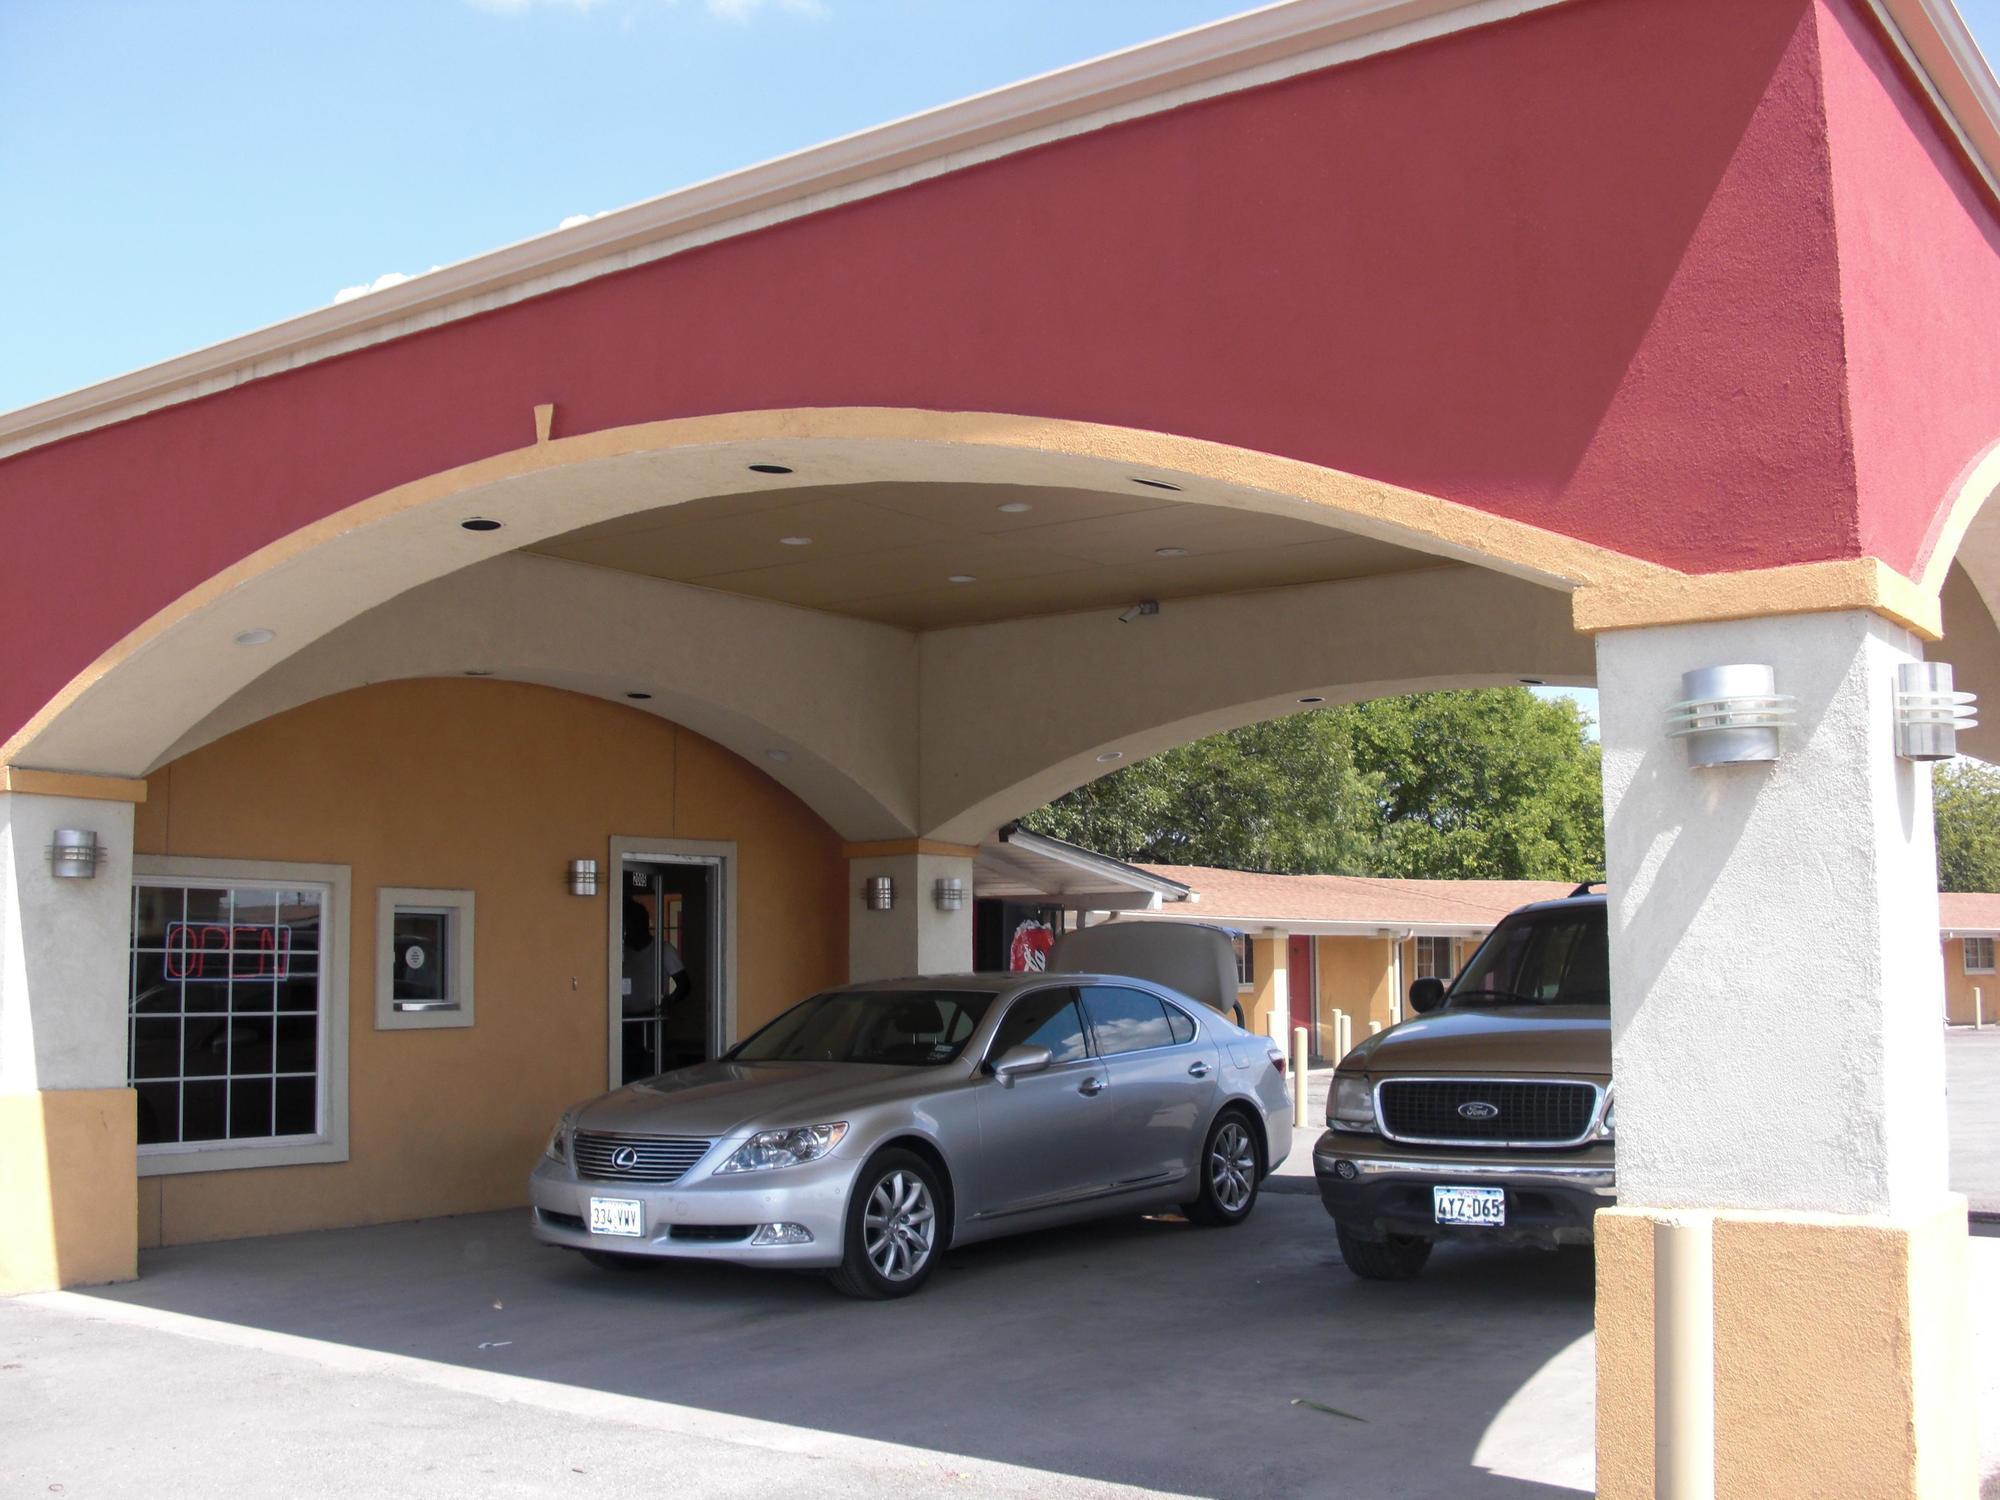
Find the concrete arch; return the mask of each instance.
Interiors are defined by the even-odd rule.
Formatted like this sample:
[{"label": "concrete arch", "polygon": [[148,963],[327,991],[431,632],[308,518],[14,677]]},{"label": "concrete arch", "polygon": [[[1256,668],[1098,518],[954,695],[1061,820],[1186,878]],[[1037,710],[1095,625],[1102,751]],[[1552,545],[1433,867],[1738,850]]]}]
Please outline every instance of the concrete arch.
[{"label": "concrete arch", "polygon": [[[535,444],[394,487],[260,549],[177,599],[100,656],[0,748],[0,765],[119,776],[142,775],[215,709],[284,660],[369,610],[407,591],[556,533],[694,497],[779,491],[800,481],[748,471],[749,460],[784,463],[819,484],[883,480],[1125,487],[1136,477],[1167,478],[1190,503],[1296,515],[1452,560],[1475,563],[1553,588],[1640,587],[1667,570],[1461,504],[1321,467],[1216,443],[1086,423],[994,414],[870,408],[761,411],[649,423],[568,437],[547,435],[557,414],[544,407]],[[500,532],[467,533],[457,523],[476,514],[503,522]],[[267,645],[235,644],[249,632],[272,632]]]}]

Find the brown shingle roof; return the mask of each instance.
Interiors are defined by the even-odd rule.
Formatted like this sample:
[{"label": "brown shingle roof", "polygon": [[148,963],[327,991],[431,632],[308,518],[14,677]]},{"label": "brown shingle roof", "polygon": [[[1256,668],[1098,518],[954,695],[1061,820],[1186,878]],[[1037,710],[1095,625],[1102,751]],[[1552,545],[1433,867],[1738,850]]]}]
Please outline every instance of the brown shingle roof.
[{"label": "brown shingle roof", "polygon": [[1575,887],[1570,882],[1475,880],[1421,880],[1319,875],[1278,875],[1200,867],[1146,865],[1148,872],[1192,886],[1199,894],[1200,902],[1176,908],[1172,914],[1221,923],[1263,921],[1331,922],[1403,926],[1420,925],[1490,927],[1510,911],[1526,903],[1568,896]]},{"label": "brown shingle roof", "polygon": [[1939,893],[1940,927],[1947,931],[2000,933],[2000,893]]}]

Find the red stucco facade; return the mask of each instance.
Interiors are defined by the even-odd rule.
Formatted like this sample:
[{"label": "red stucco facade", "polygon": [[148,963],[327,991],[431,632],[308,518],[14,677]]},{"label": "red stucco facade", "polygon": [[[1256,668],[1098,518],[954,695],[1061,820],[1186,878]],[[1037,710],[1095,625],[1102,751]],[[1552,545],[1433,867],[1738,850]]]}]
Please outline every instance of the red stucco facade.
[{"label": "red stucco facade", "polygon": [[[532,404],[558,402],[565,435],[676,416],[765,408],[871,405],[993,411],[1088,420],[1218,440],[1397,482],[1688,571],[1734,570],[1869,554],[1912,568],[1952,479],[2000,430],[2000,378],[1987,336],[2000,299],[1993,207],[1867,21],[1840,0],[1579,0],[1573,4],[1072,138],[152,413],[0,461],[0,639],[0,736],[21,725],[97,655],[194,585],[297,527],[407,480],[522,445]],[[88,588],[62,562],[88,551]]]}]

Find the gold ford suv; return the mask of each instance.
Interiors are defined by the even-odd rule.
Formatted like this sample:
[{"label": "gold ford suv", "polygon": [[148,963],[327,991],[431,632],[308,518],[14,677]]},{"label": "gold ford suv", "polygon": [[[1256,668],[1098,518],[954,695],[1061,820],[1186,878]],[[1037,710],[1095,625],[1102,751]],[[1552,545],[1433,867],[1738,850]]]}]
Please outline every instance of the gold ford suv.
[{"label": "gold ford suv", "polygon": [[1446,1237],[1548,1247],[1591,1243],[1594,1211],[1615,1201],[1606,903],[1582,886],[1571,898],[1523,906],[1495,928],[1449,987],[1435,977],[1415,980],[1408,995],[1415,1017],[1369,1038],[1340,1061],[1328,1098],[1327,1129],[1314,1148],[1315,1175],[1348,1268],[1365,1279],[1406,1280],[1421,1271],[1435,1242]]}]

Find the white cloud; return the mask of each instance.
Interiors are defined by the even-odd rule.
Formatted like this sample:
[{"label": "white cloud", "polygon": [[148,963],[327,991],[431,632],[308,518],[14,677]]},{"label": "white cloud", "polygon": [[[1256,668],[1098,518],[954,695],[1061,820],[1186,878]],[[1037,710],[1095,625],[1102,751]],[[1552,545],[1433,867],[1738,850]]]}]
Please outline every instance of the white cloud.
[{"label": "white cloud", "polygon": [[557,226],[557,230],[567,230],[606,216],[611,211],[604,210],[589,214],[572,214],[562,219]]},{"label": "white cloud", "polygon": [[[379,276],[370,283],[342,288],[334,295],[333,304],[338,305],[375,292],[399,285],[413,279],[412,275],[392,271]],[[441,268],[434,265],[429,271],[435,271]]]}]

